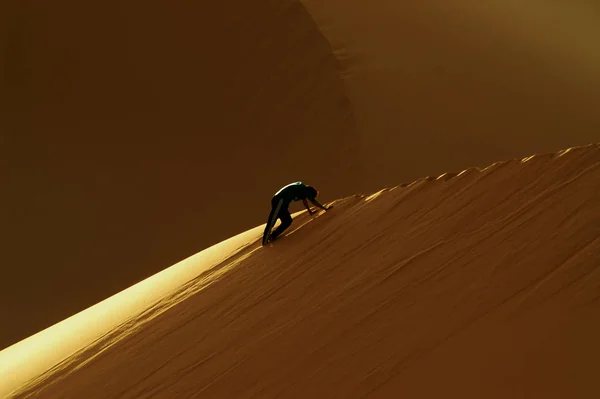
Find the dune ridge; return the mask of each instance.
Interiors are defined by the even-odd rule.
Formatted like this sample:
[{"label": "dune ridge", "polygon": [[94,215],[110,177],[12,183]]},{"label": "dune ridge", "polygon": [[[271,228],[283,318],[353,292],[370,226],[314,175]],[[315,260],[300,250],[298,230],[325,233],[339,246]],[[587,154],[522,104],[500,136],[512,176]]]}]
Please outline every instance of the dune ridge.
[{"label": "dune ridge", "polygon": [[[260,226],[247,236],[240,252],[214,268],[223,271],[218,281],[204,288],[202,275],[111,334],[108,341],[89,346],[51,372],[18,391],[13,397],[193,397],[388,397],[399,394],[414,397],[505,397],[509,396],[592,397],[599,394],[593,366],[600,352],[596,338],[599,333],[600,281],[600,144],[590,144],[435,176],[428,176],[365,195],[361,194],[337,200],[333,210],[311,219],[305,213],[297,214],[292,230],[271,248],[259,246]],[[89,386],[102,386],[101,392],[90,391]]]}]

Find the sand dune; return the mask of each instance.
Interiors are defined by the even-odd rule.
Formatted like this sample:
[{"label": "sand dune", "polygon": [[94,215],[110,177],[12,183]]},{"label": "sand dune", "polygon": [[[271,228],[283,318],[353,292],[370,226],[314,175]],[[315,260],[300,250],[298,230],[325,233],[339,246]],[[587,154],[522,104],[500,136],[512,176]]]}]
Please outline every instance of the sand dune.
[{"label": "sand dune", "polygon": [[[272,192],[298,178],[318,186],[325,200],[369,192],[422,176],[600,141],[600,60],[598,7],[589,1],[423,1],[419,2],[310,0],[157,3],[60,0],[49,3],[19,1],[0,4],[0,180],[4,194],[0,198],[0,262],[3,272],[0,300],[0,320],[7,320],[0,333],[0,350],[112,295],[203,249],[265,221]],[[523,195],[509,173],[493,193]],[[526,163],[515,178],[525,178],[528,168],[545,167],[538,160]],[[441,178],[453,187],[471,175],[466,173],[455,179]],[[396,190],[379,195],[372,203],[383,204]],[[482,196],[495,200],[490,187],[481,184]],[[372,207],[363,217],[381,217]],[[342,205],[337,217],[351,211]],[[471,256],[484,248],[469,247]],[[515,249],[502,254],[510,259]],[[489,170],[515,167],[498,165]],[[560,170],[552,178],[563,179]]]},{"label": "sand dune", "polygon": [[334,209],[311,219],[305,214],[298,215],[292,232],[270,247],[259,246],[260,228],[239,237],[236,246],[244,242],[249,245],[211,270],[221,277],[205,289],[206,274],[188,283],[139,316],[111,332],[23,390],[16,397],[66,398],[223,397],[493,397],[597,397],[599,393],[594,365],[599,355],[600,263],[600,144],[495,163],[486,167],[427,177],[369,194],[336,200]]}]

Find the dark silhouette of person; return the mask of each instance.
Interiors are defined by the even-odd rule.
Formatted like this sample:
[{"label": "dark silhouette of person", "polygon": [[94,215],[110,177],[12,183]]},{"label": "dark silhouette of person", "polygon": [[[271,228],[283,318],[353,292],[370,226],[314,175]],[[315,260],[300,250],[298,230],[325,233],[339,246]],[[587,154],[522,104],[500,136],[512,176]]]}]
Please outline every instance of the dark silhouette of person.
[{"label": "dark silhouette of person", "polygon": [[[317,212],[310,209],[307,199],[309,200],[316,206],[326,211],[332,208],[333,206],[325,207],[319,203],[316,199],[318,195],[318,190],[311,186],[305,185],[301,180],[287,185],[282,188],[271,198],[271,203],[272,208],[264,231],[262,244],[264,245],[274,240],[290,226],[292,222],[292,218],[288,208],[291,202],[301,200],[308,211],[310,215]],[[271,233],[271,230],[275,224],[278,217],[281,221],[281,225]]]}]

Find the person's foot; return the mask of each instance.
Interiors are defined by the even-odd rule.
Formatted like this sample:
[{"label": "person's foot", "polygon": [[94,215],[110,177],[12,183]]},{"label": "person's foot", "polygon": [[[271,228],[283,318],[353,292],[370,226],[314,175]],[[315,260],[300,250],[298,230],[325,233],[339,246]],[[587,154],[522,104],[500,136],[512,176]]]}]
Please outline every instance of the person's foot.
[{"label": "person's foot", "polygon": [[263,237],[262,244],[263,246],[267,245],[270,241],[271,239],[270,235],[267,237]]}]

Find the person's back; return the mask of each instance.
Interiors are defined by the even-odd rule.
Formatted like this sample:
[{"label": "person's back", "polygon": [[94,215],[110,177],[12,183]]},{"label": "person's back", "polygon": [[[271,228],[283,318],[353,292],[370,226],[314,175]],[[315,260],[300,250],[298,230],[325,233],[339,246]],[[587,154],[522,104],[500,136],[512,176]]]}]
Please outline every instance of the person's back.
[{"label": "person's back", "polygon": [[295,201],[301,198],[305,198],[308,187],[301,181],[296,182],[292,183],[285,186],[275,193],[273,197],[281,198],[289,202]]},{"label": "person's back", "polygon": [[[310,215],[316,212],[311,210],[307,202],[309,200],[318,207],[324,210],[329,210],[331,206],[327,208],[321,205],[316,199],[318,192],[314,187],[305,185],[302,181],[297,181],[283,187],[273,195],[271,202],[272,207],[263,236],[263,245],[277,238],[292,222],[292,218],[288,208],[291,202],[302,200]],[[278,218],[282,221],[281,225],[271,234],[271,229]]]}]

